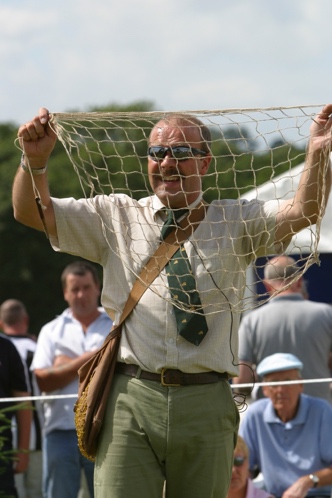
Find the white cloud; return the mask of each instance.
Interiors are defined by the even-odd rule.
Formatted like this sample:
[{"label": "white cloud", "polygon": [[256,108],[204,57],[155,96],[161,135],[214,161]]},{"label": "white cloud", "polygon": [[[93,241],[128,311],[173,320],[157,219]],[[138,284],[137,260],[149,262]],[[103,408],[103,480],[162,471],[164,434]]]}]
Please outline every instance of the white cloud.
[{"label": "white cloud", "polygon": [[125,0],[119,3],[106,0],[59,0],[54,4],[40,0],[4,0],[0,9],[0,120],[18,122],[29,119],[43,104],[56,111],[74,109],[84,110],[88,107],[112,102],[125,103],[140,99],[151,99],[159,109],[191,109],[264,106],[320,103],[331,100],[330,90],[331,70],[329,65],[331,40],[329,22],[332,12],[331,0],[280,0],[276,2],[239,0],[232,2],[225,0],[171,0],[164,2],[153,0]]}]

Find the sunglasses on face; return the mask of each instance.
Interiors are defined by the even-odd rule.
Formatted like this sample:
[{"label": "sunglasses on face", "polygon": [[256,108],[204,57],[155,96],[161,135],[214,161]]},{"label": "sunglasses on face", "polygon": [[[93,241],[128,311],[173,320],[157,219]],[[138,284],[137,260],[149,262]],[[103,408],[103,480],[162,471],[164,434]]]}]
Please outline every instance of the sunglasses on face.
[{"label": "sunglasses on face", "polygon": [[238,467],[242,466],[244,462],[246,459],[246,457],[240,456],[235,456],[233,462],[233,466]]},{"label": "sunglasses on face", "polygon": [[168,152],[172,157],[178,161],[182,161],[187,160],[195,156],[202,155],[206,156],[207,152],[199,149],[188,146],[176,146],[172,147],[156,146],[150,146],[148,149],[148,154],[151,158],[153,160],[157,162],[163,160]]}]

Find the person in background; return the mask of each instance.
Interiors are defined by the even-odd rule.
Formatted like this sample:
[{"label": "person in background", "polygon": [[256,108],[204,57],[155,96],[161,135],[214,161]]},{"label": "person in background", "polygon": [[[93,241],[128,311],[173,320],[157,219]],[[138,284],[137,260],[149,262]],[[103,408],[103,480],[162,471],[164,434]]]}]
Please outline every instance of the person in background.
[{"label": "person in background", "polygon": [[[271,494],[277,497],[290,498],[319,497],[330,497],[332,488],[332,406],[324,399],[303,394],[302,375],[303,364],[295,355],[284,353],[276,353],[265,358],[257,367],[257,372],[266,383],[272,382],[280,384],[262,386],[265,398],[253,402],[249,407],[240,425],[239,433],[245,441],[249,449],[249,470],[254,474],[261,472],[263,476],[265,489]],[[286,381],[295,381],[289,384],[281,383]]]},{"label": "person in background", "polygon": [[[21,301],[14,299],[8,299],[1,304],[0,309],[0,327],[4,333],[13,343],[17,349],[26,367],[26,380],[29,392],[34,396],[38,396],[40,393],[35,381],[30,370],[32,360],[36,347],[36,337],[29,335],[29,317],[25,306]],[[30,440],[29,463],[26,472],[15,475],[16,486],[20,498],[42,498],[42,454],[41,449],[42,435],[41,430],[42,424],[40,403],[33,402],[32,422]]]},{"label": "person in background", "polygon": [[232,473],[229,490],[228,493],[227,498],[273,498],[271,494],[262,489],[255,487],[254,483],[249,475],[249,451],[244,439],[240,436],[238,436],[236,446],[234,451],[234,455]]},{"label": "person in background", "polygon": [[[2,335],[0,335],[0,412],[1,410],[0,422],[0,496],[11,498],[18,498],[17,490],[15,485],[14,474],[25,473],[27,469],[29,460],[29,449],[30,433],[32,417],[32,407],[30,402],[26,401],[18,407],[14,397],[25,397],[30,395],[27,389],[24,365],[16,348],[10,340]],[[12,437],[12,428],[11,419],[14,415],[16,419],[17,431],[17,444],[15,450],[13,450]],[[1,398],[13,398],[13,401],[1,401]],[[6,413],[1,411],[6,409]]]},{"label": "person in background", "polygon": [[[239,358],[240,362],[239,377],[233,379],[234,384],[253,383],[253,376],[252,369],[268,356],[278,352],[292,353],[299,357],[304,366],[302,374],[305,379],[330,379],[330,368],[329,364],[332,350],[332,305],[310,301],[304,297],[303,282],[303,277],[296,277],[300,270],[294,258],[284,255],[271,258],[264,267],[264,284],[268,293],[272,296],[268,303],[250,312],[243,317],[239,329]],[[332,401],[330,386],[328,382],[304,383],[304,393],[323,398],[330,402]]]},{"label": "person in background", "polygon": [[[102,308],[98,306],[100,294],[100,284],[96,268],[90,263],[83,261],[75,261],[66,267],[61,276],[64,298],[69,306],[62,314],[42,327],[38,338],[36,350],[31,367],[36,377],[40,389],[44,394],[65,395],[74,395],[78,393],[78,370],[103,343],[112,326],[112,321]],[[74,398],[44,400],[44,427],[45,435],[43,451],[43,485],[45,498],[72,498],[78,496],[81,480],[81,470],[83,468],[91,498],[93,494],[93,480],[94,464],[81,455],[78,446],[74,420]]]},{"label": "person in background", "polygon": [[[231,311],[238,308],[245,286],[245,271],[256,256],[280,252],[294,234],[317,220],[330,191],[331,172],[327,162],[331,142],[332,104],[327,104],[312,122],[307,158],[298,189],[292,198],[281,203],[224,199],[204,205],[202,182],[213,160],[210,129],[193,115],[166,114],[152,127],[147,146],[147,173],[153,195],[138,200],[126,194],[97,195],[88,199],[57,199],[50,194],[46,166],[57,139],[49,121],[49,112],[43,107],[37,116],[19,128],[18,135],[24,155],[13,184],[13,202],[15,219],[40,231],[44,228],[37,209],[31,179],[32,174],[42,202],[44,218],[53,248],[102,264],[104,280],[102,302],[106,310],[118,320],[136,276],[159,245],[168,227],[175,227],[186,215],[198,218],[197,228],[184,243],[178,257],[158,276],[123,324],[117,365],[103,425],[98,441],[95,469],[95,489],[97,498],[155,498],[161,494],[166,479],[166,495],[173,498],[223,498],[228,491],[239,418],[228,379],[238,374],[237,347],[238,314]],[[177,288],[181,266],[191,263],[185,273],[195,289],[190,291],[196,299],[194,306],[186,304],[185,317],[178,321],[179,309],[185,306],[179,297],[190,293]]]}]

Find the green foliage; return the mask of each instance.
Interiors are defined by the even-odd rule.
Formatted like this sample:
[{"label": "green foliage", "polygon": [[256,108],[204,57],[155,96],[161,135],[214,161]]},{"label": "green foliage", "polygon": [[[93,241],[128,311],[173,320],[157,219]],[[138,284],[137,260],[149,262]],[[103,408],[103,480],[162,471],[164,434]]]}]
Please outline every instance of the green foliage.
[{"label": "green foliage", "polygon": [[214,158],[209,174],[204,180],[205,199],[211,202],[217,193],[219,198],[237,198],[244,195],[248,191],[270,180],[275,176],[283,174],[304,161],[305,153],[305,149],[286,143],[276,143],[276,147],[266,147],[266,151],[259,151],[255,152],[256,146],[249,133],[244,129],[240,128],[240,132],[235,133],[233,129],[227,134],[227,130],[222,134],[215,129],[213,133],[212,150]]},{"label": "green foliage", "polygon": [[[63,298],[60,282],[60,275],[65,265],[74,260],[72,256],[54,252],[44,234],[35,231],[14,221],[11,203],[11,187],[21,153],[14,144],[18,126],[9,123],[0,125],[0,182],[1,186],[0,207],[0,259],[1,265],[0,284],[0,304],[4,299],[15,298],[22,300],[26,305],[31,318],[30,332],[37,334],[43,324],[52,319],[63,310],[66,305]],[[114,128],[105,133],[102,120],[96,122],[93,137],[99,139],[98,144],[88,136],[83,136],[90,148],[82,149],[78,152],[75,146],[67,152],[59,141],[50,159],[49,180],[52,195],[56,197],[82,197],[82,187],[66,154],[70,153],[76,160],[80,154],[86,169],[95,179],[91,182],[81,170],[84,191],[87,196],[104,191],[107,195],[111,183],[113,192],[124,192],[138,199],[150,191],[147,179],[146,164],[146,143],[150,130],[145,123],[136,119],[130,123],[118,120]],[[274,147],[266,147],[266,151],[259,151],[257,143],[244,126],[239,129],[213,130],[213,144],[212,151],[215,157],[209,173],[204,180],[205,198],[209,202],[217,196],[221,198],[236,198],[250,189],[299,164],[304,158],[304,150],[290,145],[282,141],[274,143]],[[153,104],[147,101],[141,101],[124,106],[113,104],[88,110],[95,112],[107,112],[154,111]],[[279,165],[276,173],[273,167]],[[126,171],[126,175],[122,175],[121,170]]]}]

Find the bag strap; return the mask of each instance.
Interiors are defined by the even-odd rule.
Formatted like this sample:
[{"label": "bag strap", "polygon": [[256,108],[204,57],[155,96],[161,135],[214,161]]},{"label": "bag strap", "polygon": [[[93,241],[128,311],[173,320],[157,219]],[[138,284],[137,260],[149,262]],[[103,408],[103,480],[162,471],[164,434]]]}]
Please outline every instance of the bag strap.
[{"label": "bag strap", "polygon": [[188,215],[184,219],[179,222],[179,226],[174,228],[168,236],[160,244],[155,252],[141,271],[133,285],[123,310],[117,327],[123,323],[129,315],[152,282],[154,281],[181,245],[191,236],[205,216],[206,210],[206,204],[202,201],[197,207],[192,209]]}]

